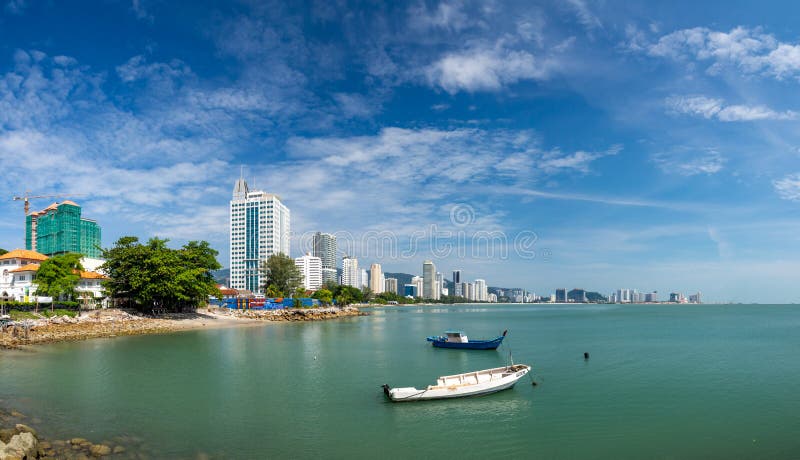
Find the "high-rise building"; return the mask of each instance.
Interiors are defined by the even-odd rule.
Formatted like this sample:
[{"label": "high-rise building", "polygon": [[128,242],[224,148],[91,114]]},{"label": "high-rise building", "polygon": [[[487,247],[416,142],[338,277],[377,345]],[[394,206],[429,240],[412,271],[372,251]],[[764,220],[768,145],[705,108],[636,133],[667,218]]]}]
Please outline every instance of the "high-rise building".
[{"label": "high-rise building", "polygon": [[342,260],[342,280],[341,284],[347,286],[355,287],[361,289],[361,273],[358,267],[358,260],[357,258],[345,256]]},{"label": "high-rise building", "polygon": [[436,281],[435,277],[436,273],[435,266],[433,262],[428,260],[423,263],[423,299],[435,299],[439,296],[436,296]]},{"label": "high-rise building", "polygon": [[463,293],[461,287],[462,280],[461,279],[461,270],[454,270],[452,276],[452,280],[454,284],[453,291],[452,295],[459,297],[463,297]]},{"label": "high-rise building", "polygon": [[26,216],[26,249],[50,256],[68,253],[78,253],[90,258],[99,258],[101,254],[101,229],[96,221],[81,217],[81,206],[71,201],[65,201],[60,203],[54,203],[41,211],[31,213]]},{"label": "high-rise building", "polygon": [[383,292],[385,288],[384,283],[384,277],[382,273],[381,265],[376,263],[372,263],[370,270],[370,284],[369,282],[370,290],[375,294],[379,294]]},{"label": "high-rise building", "polygon": [[474,301],[476,300],[475,295],[475,288],[474,283],[465,283],[465,298],[470,301]]},{"label": "high-rise building", "polygon": [[389,292],[394,294],[398,294],[400,293],[398,289],[398,280],[395,278],[385,278],[385,287],[384,292]]},{"label": "high-rise building", "polygon": [[441,299],[441,297],[446,288],[444,281],[443,274],[437,271],[436,276],[435,286],[436,300]]},{"label": "high-rise building", "polygon": [[404,290],[403,295],[406,297],[419,297],[418,290],[418,286],[415,284],[405,284],[404,286]]},{"label": "high-rise building", "polygon": [[423,291],[424,281],[422,277],[417,276],[413,276],[411,284],[415,285],[417,289],[416,290],[416,296],[419,297],[423,297]]},{"label": "high-rise building", "polygon": [[370,287],[369,286],[369,275],[366,269],[362,267],[361,272],[361,283],[360,288]]},{"label": "high-rise building", "polygon": [[334,235],[327,233],[316,232],[313,238],[313,246],[312,255],[320,258],[322,263],[322,277],[323,283],[333,282],[337,283],[337,261],[336,257],[337,249],[337,241]]},{"label": "high-rise building", "polygon": [[280,253],[290,256],[290,211],[281,201],[279,196],[261,191],[250,191],[247,183],[243,178],[239,178],[234,186],[233,197],[230,203],[230,258],[231,288],[239,290],[246,290],[263,295],[265,278],[260,267],[270,256]]},{"label": "high-rise building", "polygon": [[310,254],[307,254],[303,256],[295,259],[295,264],[301,272],[305,289],[315,291],[319,289],[322,285],[322,264],[321,259]]},{"label": "high-rise building", "polygon": [[488,291],[487,286],[485,280],[481,279],[475,279],[475,301],[488,301]]},{"label": "high-rise building", "polygon": [[555,302],[560,303],[566,303],[567,301],[567,290],[564,288],[558,288],[560,289],[556,289],[555,296]]}]

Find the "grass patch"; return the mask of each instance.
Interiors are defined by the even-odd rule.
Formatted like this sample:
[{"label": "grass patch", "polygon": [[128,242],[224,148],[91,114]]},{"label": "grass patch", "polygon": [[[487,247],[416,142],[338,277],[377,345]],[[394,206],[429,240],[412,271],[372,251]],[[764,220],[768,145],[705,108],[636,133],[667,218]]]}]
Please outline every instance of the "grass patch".
[{"label": "grass patch", "polygon": [[15,321],[29,319],[38,319],[39,317],[35,314],[31,312],[15,310],[11,310],[8,314],[10,315],[11,319]]},{"label": "grass patch", "polygon": [[71,317],[77,317],[77,311],[72,310],[60,309],[56,309],[54,311],[48,310],[44,310],[40,311],[41,315],[48,318],[55,316],[63,316],[65,315]]}]

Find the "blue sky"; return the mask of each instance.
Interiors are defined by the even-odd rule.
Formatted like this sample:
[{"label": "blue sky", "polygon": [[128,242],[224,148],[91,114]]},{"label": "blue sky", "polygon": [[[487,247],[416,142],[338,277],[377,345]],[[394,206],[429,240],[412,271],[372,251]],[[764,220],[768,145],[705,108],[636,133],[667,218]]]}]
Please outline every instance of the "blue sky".
[{"label": "blue sky", "polygon": [[[549,293],[558,287],[582,287],[607,293],[616,288],[704,293],[706,300],[796,302],[800,219],[800,32],[793,23],[800,5],[790,2],[756,6],[748,2],[671,2],[643,3],[577,0],[542,2],[393,2],[389,5],[329,1],[280,3],[123,1],[71,2],[4,0],[0,3],[0,143],[1,199],[0,248],[23,245],[22,205],[9,199],[22,192],[76,194],[85,216],[101,222],[106,247],[122,235],[167,237],[177,244],[192,239],[209,239],[227,265],[227,204],[241,165],[251,186],[277,193],[292,210],[293,256],[301,253],[307,233],[319,230],[354,236],[348,250],[391,271],[420,273],[422,260],[433,257],[443,273],[461,267],[466,278]],[[398,250],[375,251],[363,240],[392,231]],[[472,251],[490,234],[492,251]]]}]

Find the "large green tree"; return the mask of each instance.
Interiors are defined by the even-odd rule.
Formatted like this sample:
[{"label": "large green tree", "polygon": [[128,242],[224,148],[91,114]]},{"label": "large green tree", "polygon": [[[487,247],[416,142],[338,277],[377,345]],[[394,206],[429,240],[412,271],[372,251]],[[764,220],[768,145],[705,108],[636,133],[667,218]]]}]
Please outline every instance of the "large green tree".
[{"label": "large green tree", "polygon": [[83,255],[75,253],[68,253],[61,255],[57,255],[42,261],[36,275],[37,293],[43,295],[51,297],[55,300],[73,300],[75,297],[75,290],[80,280],[80,272],[83,268],[80,261]]},{"label": "large green tree", "polygon": [[133,307],[145,311],[158,307],[174,311],[194,308],[207,302],[209,296],[218,296],[219,292],[211,272],[221,267],[216,258],[218,252],[210,247],[206,241],[191,241],[179,249],[168,248],[166,239],[152,238],[145,244],[140,243],[137,237],[128,236],[119,239],[113,248],[103,250],[103,258],[107,259],[102,267],[110,278],[104,284],[110,296],[118,301],[123,300]]},{"label": "large green tree", "polygon": [[333,298],[335,299],[338,306],[345,306],[354,303],[362,302],[363,298],[363,293],[360,289],[350,286],[336,285],[338,286],[330,286]]},{"label": "large green tree", "polygon": [[333,293],[327,289],[323,288],[316,291],[312,294],[312,298],[319,300],[323,305],[328,305],[332,303],[333,297]]},{"label": "large green tree", "polygon": [[277,253],[269,257],[263,264],[261,268],[263,274],[265,278],[264,291],[270,291],[270,289],[279,296],[285,296],[294,294],[297,289],[303,286],[303,278],[302,274],[292,258],[282,253]]}]

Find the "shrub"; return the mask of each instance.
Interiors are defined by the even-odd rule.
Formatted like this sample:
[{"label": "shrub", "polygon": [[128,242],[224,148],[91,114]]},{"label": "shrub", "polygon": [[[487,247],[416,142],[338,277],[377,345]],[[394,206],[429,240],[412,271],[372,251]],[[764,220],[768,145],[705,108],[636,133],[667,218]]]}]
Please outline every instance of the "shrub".
[{"label": "shrub", "polygon": [[33,313],[29,311],[21,311],[16,309],[10,311],[9,314],[12,320],[16,321],[28,319],[36,319],[39,317]]}]

